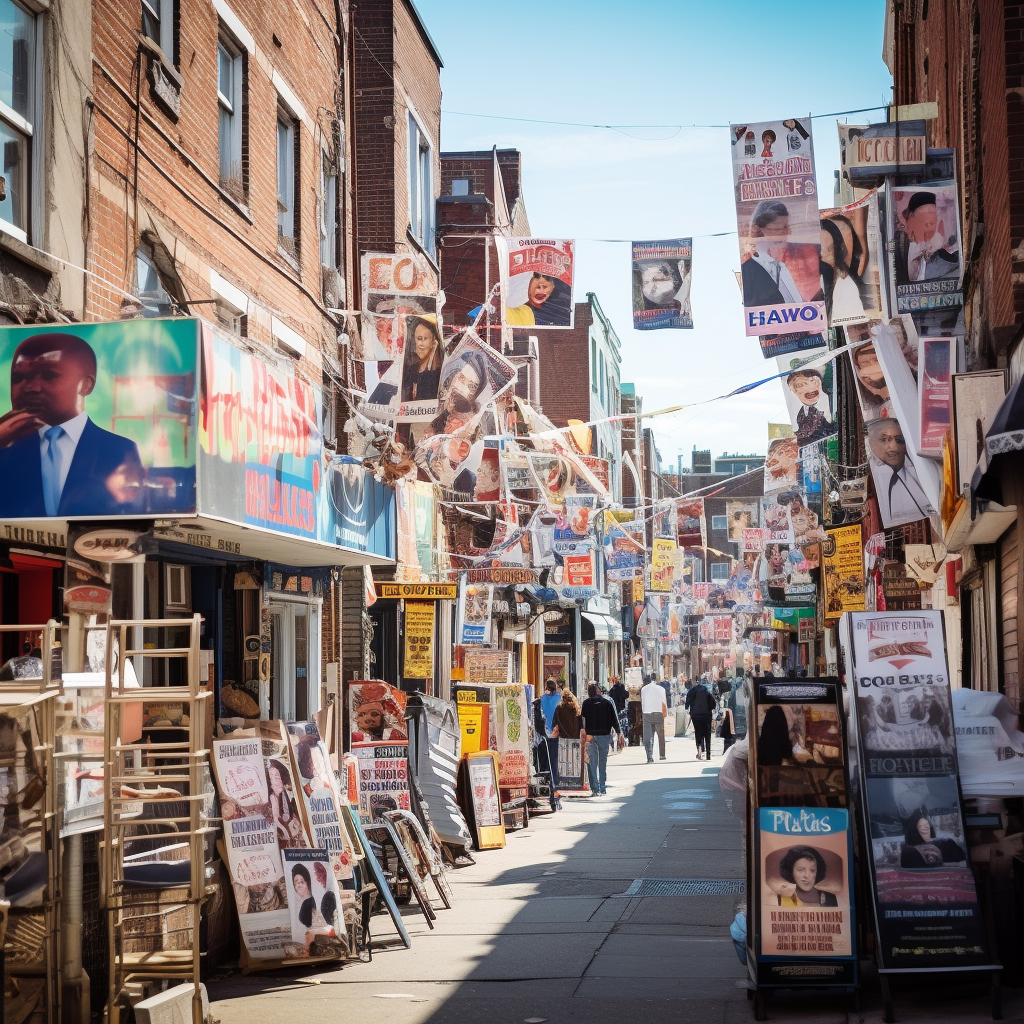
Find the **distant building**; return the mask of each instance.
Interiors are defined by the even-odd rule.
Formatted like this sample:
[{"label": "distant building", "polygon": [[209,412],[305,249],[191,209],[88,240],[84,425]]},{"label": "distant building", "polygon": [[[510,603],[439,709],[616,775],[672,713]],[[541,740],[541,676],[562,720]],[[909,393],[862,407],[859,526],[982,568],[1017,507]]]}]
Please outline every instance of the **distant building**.
[{"label": "distant building", "polygon": [[738,475],[763,467],[765,460],[765,456],[753,455],[731,455],[724,453],[714,460],[714,472],[727,474],[731,476]]}]

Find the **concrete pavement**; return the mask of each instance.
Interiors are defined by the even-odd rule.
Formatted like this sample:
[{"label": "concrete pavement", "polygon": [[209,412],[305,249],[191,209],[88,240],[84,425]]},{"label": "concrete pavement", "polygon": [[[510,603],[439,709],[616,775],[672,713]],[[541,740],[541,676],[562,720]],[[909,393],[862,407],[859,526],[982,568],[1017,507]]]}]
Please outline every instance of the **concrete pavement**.
[{"label": "concrete pavement", "polygon": [[[414,945],[375,951],[372,960],[331,971],[229,977],[209,985],[214,1014],[224,1024],[302,1020],[304,1024],[336,1014],[376,1024],[518,1024],[536,1019],[564,1021],[729,1024],[753,1019],[744,984],[747,974],[736,958],[727,929],[742,895],[621,897],[636,879],[743,879],[742,827],[718,791],[717,757],[710,763],[696,761],[691,739],[669,740],[667,761],[647,765],[643,748],[631,748],[609,759],[609,793],[606,797],[564,800],[560,813],[533,819],[528,829],[509,834],[506,849],[478,853],[476,865],[450,873],[454,908],[439,911],[433,932],[418,912],[406,907],[405,921]],[[842,1000],[816,999],[769,1002],[770,1019],[875,1024],[882,1018],[876,983],[867,981],[863,1011],[849,1016]],[[983,993],[956,1003],[897,999],[899,1021],[987,1020],[987,1000]],[[394,934],[386,917],[374,918],[375,943]],[[1007,1019],[1024,1019],[1024,1002],[1007,998]]]}]

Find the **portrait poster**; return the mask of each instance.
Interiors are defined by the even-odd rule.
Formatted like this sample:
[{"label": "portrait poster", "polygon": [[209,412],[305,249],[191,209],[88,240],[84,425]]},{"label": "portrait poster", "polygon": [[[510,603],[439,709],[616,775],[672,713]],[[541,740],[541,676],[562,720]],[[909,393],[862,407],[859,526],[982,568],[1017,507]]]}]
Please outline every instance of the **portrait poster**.
[{"label": "portrait poster", "polygon": [[352,753],[356,756],[358,808],[361,821],[365,824],[374,824],[387,811],[398,809],[408,810],[411,806],[407,742],[383,743],[360,742],[352,744]]},{"label": "portrait poster", "polygon": [[911,443],[899,420],[893,417],[870,421],[866,426],[866,447],[880,515],[884,527],[888,529],[924,519],[937,513],[936,505],[925,489],[924,481],[930,478],[922,475],[926,468],[931,469],[926,460],[919,464],[909,452]]},{"label": "portrait poster", "polygon": [[869,196],[845,207],[821,211],[821,248],[822,276],[829,327],[882,319],[883,314],[882,294],[879,267],[881,239],[879,228],[877,194],[872,192]]},{"label": "portrait poster", "polygon": [[800,484],[799,465],[799,443],[796,437],[775,439],[769,442],[764,468],[764,483],[765,495],[782,490],[799,489]]},{"label": "portrait poster", "polygon": [[851,912],[851,841],[849,811],[843,808],[760,807],[758,811],[761,903],[760,952],[761,956],[808,957],[849,957],[853,955],[853,924]]},{"label": "portrait poster", "polygon": [[407,696],[404,692],[382,681],[352,681],[348,686],[349,742],[379,742],[404,741],[408,739],[405,712]]},{"label": "portrait poster", "polygon": [[495,748],[499,755],[499,784],[503,787],[522,787],[528,785],[530,774],[530,743],[528,710],[525,686],[517,685],[495,685],[493,693]]},{"label": "portrait poster", "polygon": [[632,281],[633,325],[635,330],[688,329],[693,327],[690,297],[692,258],[692,240],[687,238],[660,241],[632,242]]},{"label": "portrait poster", "polygon": [[437,414],[439,382],[442,376],[445,353],[439,320],[435,315],[405,316],[406,337],[401,356],[390,361],[381,360],[376,363],[376,374],[367,373],[367,397],[359,406],[359,411],[370,418],[402,422],[428,422]]},{"label": "portrait poster", "polygon": [[249,957],[253,959],[282,959],[291,931],[286,884],[273,815],[270,809],[268,786],[260,737],[212,740],[212,759],[224,831],[224,842],[242,936]]},{"label": "portrait poster", "polygon": [[677,525],[678,533],[677,540],[680,548],[695,547],[701,548],[706,546],[706,523],[704,501],[702,497],[694,499],[678,499],[676,506]]},{"label": "portrait poster", "polygon": [[835,435],[838,431],[833,402],[835,383],[834,363],[828,358],[828,349],[818,349],[798,355],[787,355],[776,358],[780,374],[785,374],[781,381],[798,449]]},{"label": "portrait poster", "polygon": [[896,311],[900,313],[952,309],[963,306],[962,286],[963,262],[956,184],[951,181],[938,184],[893,187],[888,198],[890,256],[889,267],[892,293],[896,298]]},{"label": "portrait poster", "polygon": [[492,623],[491,616],[491,607],[493,595],[493,586],[487,583],[473,584],[463,583],[460,587],[460,618],[459,643],[464,646],[490,644]]},{"label": "portrait poster", "polygon": [[436,603],[432,601],[412,601],[406,600],[404,606],[404,619],[403,628],[404,644],[403,677],[414,679],[432,679],[434,675],[434,632]]},{"label": "portrait poster", "polygon": [[588,551],[593,547],[592,531],[593,525],[593,517],[597,507],[597,499],[595,495],[567,495],[563,506],[557,514],[554,529],[554,553],[561,555],[572,555]]},{"label": "portrait poster", "polygon": [[729,540],[734,543],[742,545],[744,531],[753,528],[757,528],[759,521],[759,503],[755,501],[727,501],[726,507],[729,535]]},{"label": "portrait poster", "polygon": [[572,328],[574,311],[572,295],[576,243],[572,240],[555,240],[515,236],[509,237],[498,236],[496,240],[502,289],[502,324],[512,327]]},{"label": "portrait poster", "polygon": [[400,365],[405,352],[411,318],[420,317],[431,318],[439,328],[438,275],[425,256],[414,253],[364,253],[361,258],[361,292],[364,304],[360,316],[359,346],[354,346],[356,359],[397,361]]},{"label": "portrait poster", "polygon": [[805,339],[828,329],[820,274],[821,240],[810,118],[797,119],[731,126],[732,159],[739,240],[746,335],[773,339],[764,355],[777,355],[807,347]]},{"label": "portrait poster", "polygon": [[956,369],[956,339],[952,337],[921,337],[918,364],[918,393],[920,424],[920,442],[917,453],[925,458],[942,459],[944,441],[950,429],[950,389],[951,377]]},{"label": "portrait poster", "polygon": [[329,852],[324,849],[288,849],[283,852],[291,931],[291,942],[286,945],[285,952],[289,958],[340,956],[347,952],[347,933],[337,883],[331,870]]},{"label": "portrait poster", "polygon": [[486,439],[477,472],[474,493],[474,500],[480,502],[498,502],[501,498],[501,470],[498,445],[495,438],[495,443],[489,443],[491,439]]},{"label": "portrait poster", "polygon": [[845,611],[863,611],[865,607],[864,556],[861,524],[850,525],[828,529],[828,540],[822,545],[823,579],[826,623],[836,622]]},{"label": "portrait poster", "polygon": [[[178,513],[193,514],[196,510],[197,372],[199,321],[191,318],[145,319],[0,328],[0,413],[4,413],[4,435],[0,455],[4,479],[20,481],[0,494],[0,519],[87,518]],[[49,485],[50,471],[42,449],[52,441],[61,459],[70,459]],[[77,442],[66,452],[67,443],[77,431]],[[55,366],[63,368],[60,374],[43,373]],[[57,386],[74,380],[74,388]]]},{"label": "portrait poster", "polygon": [[264,761],[268,784],[270,805],[277,832],[278,844],[281,850],[292,847],[307,847],[312,844],[305,827],[296,794],[297,789],[295,772],[286,743],[274,744],[273,756],[267,756],[267,743],[264,741]]}]

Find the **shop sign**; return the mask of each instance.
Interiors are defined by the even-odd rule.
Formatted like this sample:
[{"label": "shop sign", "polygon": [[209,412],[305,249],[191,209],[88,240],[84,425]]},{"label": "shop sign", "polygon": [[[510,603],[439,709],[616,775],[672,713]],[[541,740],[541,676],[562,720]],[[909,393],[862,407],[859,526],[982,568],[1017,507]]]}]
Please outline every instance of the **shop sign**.
[{"label": "shop sign", "polygon": [[404,612],[404,650],[403,677],[414,679],[429,679],[434,677],[434,643],[435,605],[433,601],[406,601]]},{"label": "shop sign", "polygon": [[503,787],[514,788],[528,786],[530,773],[528,708],[526,702],[525,687],[521,685],[495,686],[493,698],[496,746],[499,757],[499,784]]},{"label": "shop sign", "polygon": [[478,568],[466,570],[467,583],[491,583],[501,585],[535,584],[540,580],[537,570],[529,568],[507,567],[492,567],[490,568]]},{"label": "shop sign", "polygon": [[139,541],[143,535],[136,531],[114,529],[93,530],[79,535],[74,540],[74,551],[81,557],[101,562],[143,561],[144,557],[139,547]]},{"label": "shop sign", "polygon": [[35,523],[24,524],[16,523],[6,523],[0,526],[0,539],[6,542],[64,551],[67,546],[67,537],[64,529],[59,528],[60,524],[48,525],[43,521]]},{"label": "shop sign", "polygon": [[[84,413],[87,417],[62,483],[57,480],[49,491],[43,483],[48,474],[36,429],[0,450],[0,478],[18,483],[0,491],[0,519],[85,518],[159,514],[190,514],[196,511],[196,426],[195,411],[198,320],[175,318],[0,328],[0,413],[26,412],[39,428],[64,423]],[[74,395],[70,400],[42,376],[42,370],[55,365],[65,367],[64,380],[75,379]]]},{"label": "shop sign", "polygon": [[839,124],[841,174],[852,184],[861,187],[878,185],[888,175],[924,168],[927,156],[926,124],[924,120],[890,122],[867,126]]},{"label": "shop sign", "polygon": [[456,600],[458,596],[458,585],[454,583],[391,583],[377,582],[376,589],[378,598],[395,598],[419,600]]},{"label": "shop sign", "polygon": [[886,560],[882,575],[882,586],[886,600],[911,600],[920,598],[920,586],[916,580],[908,577],[905,563]]}]

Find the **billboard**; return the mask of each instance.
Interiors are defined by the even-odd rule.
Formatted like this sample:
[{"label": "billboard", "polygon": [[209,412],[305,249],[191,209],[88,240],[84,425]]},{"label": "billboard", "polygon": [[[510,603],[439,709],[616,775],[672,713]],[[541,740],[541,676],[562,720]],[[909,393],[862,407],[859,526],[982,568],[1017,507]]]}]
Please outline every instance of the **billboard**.
[{"label": "billboard", "polygon": [[555,240],[514,236],[506,238],[496,237],[498,248],[502,289],[502,323],[508,326],[519,327],[540,326],[570,328],[573,322],[573,304],[572,297],[575,245],[574,240]]},{"label": "billboard", "polygon": [[198,321],[190,318],[0,328],[0,467],[6,480],[19,483],[0,492],[0,518],[89,517],[185,513],[196,512],[195,416]]},{"label": "billboard", "polygon": [[693,327],[690,296],[692,240],[688,238],[661,241],[633,242],[631,246],[632,254],[632,279],[633,325],[635,330],[688,329]]}]

